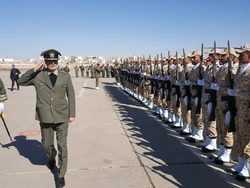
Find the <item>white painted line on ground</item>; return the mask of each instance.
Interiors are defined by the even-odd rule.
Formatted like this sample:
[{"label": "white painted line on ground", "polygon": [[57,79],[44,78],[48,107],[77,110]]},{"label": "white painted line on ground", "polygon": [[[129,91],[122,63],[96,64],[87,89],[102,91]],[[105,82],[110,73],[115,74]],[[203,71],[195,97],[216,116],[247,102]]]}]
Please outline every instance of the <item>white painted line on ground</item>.
[{"label": "white painted line on ground", "polygon": [[77,97],[82,97],[84,91],[87,84],[89,78],[87,78],[84,83],[84,84],[79,93]]}]

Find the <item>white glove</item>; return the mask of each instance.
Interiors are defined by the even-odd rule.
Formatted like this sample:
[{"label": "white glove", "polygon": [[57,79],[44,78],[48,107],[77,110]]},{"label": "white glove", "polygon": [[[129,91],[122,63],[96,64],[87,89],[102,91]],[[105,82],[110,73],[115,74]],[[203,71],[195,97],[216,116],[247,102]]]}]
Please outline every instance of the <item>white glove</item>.
[{"label": "white glove", "polygon": [[199,78],[198,81],[198,85],[203,86],[204,86],[205,83],[203,78],[201,81]]},{"label": "white glove", "polygon": [[228,89],[228,94],[231,96],[238,96],[237,91],[236,89]]},{"label": "white glove", "polygon": [[213,106],[212,102],[209,102],[207,106],[207,111],[209,115],[211,114],[212,106]]},{"label": "white glove", "polygon": [[228,126],[229,126],[231,119],[231,112],[229,111],[227,111],[225,118],[225,125]]},{"label": "white glove", "polygon": [[183,100],[185,106],[187,106],[188,102],[188,97],[186,95]]},{"label": "white glove", "polygon": [[191,84],[190,80],[185,80],[185,85],[190,85]]},{"label": "white glove", "polygon": [[177,80],[175,84],[179,86],[180,86],[180,81]]},{"label": "white glove", "polygon": [[219,91],[220,87],[220,85],[216,83],[211,83],[211,88],[210,86],[211,89]]},{"label": "white glove", "polygon": [[171,76],[168,75],[167,78],[167,80],[171,80]]},{"label": "white glove", "polygon": [[0,114],[2,114],[4,110],[4,103],[0,103]]},{"label": "white glove", "polygon": [[199,105],[198,104],[198,100],[199,100],[197,96],[195,99],[195,106]]}]

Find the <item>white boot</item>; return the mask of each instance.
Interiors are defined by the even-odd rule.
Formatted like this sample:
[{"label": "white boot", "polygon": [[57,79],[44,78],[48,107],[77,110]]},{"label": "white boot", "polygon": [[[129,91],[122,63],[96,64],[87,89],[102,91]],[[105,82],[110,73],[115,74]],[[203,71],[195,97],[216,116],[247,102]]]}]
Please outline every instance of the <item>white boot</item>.
[{"label": "white boot", "polygon": [[196,134],[192,136],[191,134],[190,138],[191,140],[189,141],[194,142],[200,142],[204,140],[203,135],[203,129],[197,129],[197,130]]},{"label": "white boot", "polygon": [[148,108],[153,109],[154,105],[153,102],[149,102]]},{"label": "white boot", "polygon": [[244,165],[244,158],[242,157],[238,157],[238,165],[237,163],[234,167],[230,168],[230,171],[233,173],[239,173],[242,169]]},{"label": "white boot", "polygon": [[164,118],[165,114],[164,116],[165,112],[164,108],[161,108],[160,111],[160,117],[163,118]]},{"label": "white boot", "polygon": [[183,122],[183,126],[181,130],[179,131],[183,131],[185,129],[187,129],[185,128],[189,125],[185,122]]},{"label": "white boot", "polygon": [[218,158],[224,154],[225,147],[223,146],[225,145],[220,145],[220,150],[216,155],[215,153],[211,154],[211,157],[209,157],[213,160],[216,158]]},{"label": "white boot", "polygon": [[159,115],[160,113],[160,107],[157,106],[156,109],[155,114]]},{"label": "white boot", "polygon": [[195,127],[194,128],[194,129],[191,135],[189,136],[192,137],[197,134],[198,129]]},{"label": "white boot", "polygon": [[243,158],[244,161],[243,166],[241,170],[237,176],[236,179],[239,180],[244,180],[249,177],[250,177],[250,162],[244,159]]},{"label": "white boot", "polygon": [[164,119],[166,119],[168,118],[168,110],[164,110],[164,117],[163,115]]},{"label": "white boot", "polygon": [[180,130],[180,135],[184,135],[191,134],[191,128],[189,124],[187,123],[183,123],[183,127],[181,131]]},{"label": "white boot", "polygon": [[148,106],[150,102],[148,101],[150,100],[145,99],[144,104],[146,106]]},{"label": "white boot", "polygon": [[202,148],[202,151],[205,152],[209,152],[217,150],[217,138],[212,138],[214,139],[209,138],[210,140],[208,145]]},{"label": "white boot", "polygon": [[168,116],[167,121],[168,122],[172,123],[173,121],[173,114],[170,112],[168,112]]},{"label": "white boot", "polygon": [[218,164],[223,164],[225,162],[229,163],[230,161],[231,163],[231,150],[233,149],[225,148],[224,146],[224,151],[222,155],[215,160],[215,163]]},{"label": "white boot", "polygon": [[181,118],[180,118],[177,116],[176,115],[174,125],[171,127],[176,128],[182,127]]},{"label": "white boot", "polygon": [[209,136],[206,136],[205,141],[206,142],[200,145],[203,147],[209,146],[207,145],[210,143],[210,139]]},{"label": "white boot", "polygon": [[159,112],[160,117],[164,116],[163,115],[164,110],[161,108],[160,107]]}]

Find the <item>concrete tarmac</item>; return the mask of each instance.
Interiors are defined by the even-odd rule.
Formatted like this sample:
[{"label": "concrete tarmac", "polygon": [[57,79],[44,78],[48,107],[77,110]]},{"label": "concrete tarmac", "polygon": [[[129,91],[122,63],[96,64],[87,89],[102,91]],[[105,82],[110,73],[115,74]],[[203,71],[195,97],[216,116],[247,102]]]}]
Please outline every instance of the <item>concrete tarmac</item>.
[{"label": "concrete tarmac", "polygon": [[[209,154],[205,154],[200,151],[198,144],[190,144],[174,130],[170,128],[153,115],[151,111],[114,84],[114,78],[100,78],[101,83],[99,91],[95,89],[95,80],[90,78],[75,77],[72,73],[72,79],[76,94],[77,116],[74,122],[70,124],[68,139],[68,151],[69,155],[68,170],[65,177],[66,183],[65,188],[171,188],[180,187],[189,188],[250,187],[250,182],[237,182],[235,177],[225,172],[225,169],[236,164],[216,165],[208,158]],[[0,71],[0,76],[4,83],[8,93],[8,99],[5,103],[5,119],[12,137],[14,141],[11,142],[1,121],[0,124],[0,188],[54,188],[57,170],[50,171],[47,166],[48,159],[42,147],[39,124],[35,119],[35,90],[33,86],[22,87],[18,90],[10,91],[9,71]]]}]

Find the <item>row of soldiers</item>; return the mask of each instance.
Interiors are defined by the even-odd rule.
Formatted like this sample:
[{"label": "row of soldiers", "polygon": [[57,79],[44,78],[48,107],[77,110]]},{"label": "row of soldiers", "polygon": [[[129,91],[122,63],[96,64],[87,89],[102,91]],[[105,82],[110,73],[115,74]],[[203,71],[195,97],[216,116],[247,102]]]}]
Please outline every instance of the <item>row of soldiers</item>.
[{"label": "row of soldiers", "polygon": [[[84,76],[88,77],[93,78],[95,77],[94,71],[95,67],[95,65],[91,65],[87,66],[80,65],[79,67],[77,64],[74,68],[75,72],[75,76],[78,77],[79,77],[79,72],[81,73],[81,77],[86,77]],[[111,78],[109,77],[114,77],[113,72],[113,66],[108,64],[106,64],[102,70],[101,69],[100,76],[104,78],[104,77]]]},{"label": "row of soldiers", "polygon": [[[183,48],[183,56],[178,56],[177,51],[174,57],[169,54],[167,58],[157,57],[154,61],[149,57],[147,60],[143,59],[139,61],[128,62],[121,64],[120,81],[123,89],[139,100],[161,118],[164,122],[168,124],[173,128],[180,128],[180,135],[185,135],[187,140],[191,143],[202,142],[202,152],[211,152],[210,158],[217,164],[222,164],[231,162],[231,154],[233,145],[237,149],[238,159],[238,163],[227,171],[234,174],[238,174],[236,180],[244,180],[250,176],[250,76],[250,45],[245,45],[239,49],[231,48],[228,41],[228,47],[223,51],[216,47],[216,42],[208,53],[208,57],[203,60],[203,43],[200,51],[194,51],[190,54],[186,55]],[[219,143],[219,151],[217,149]]]}]

